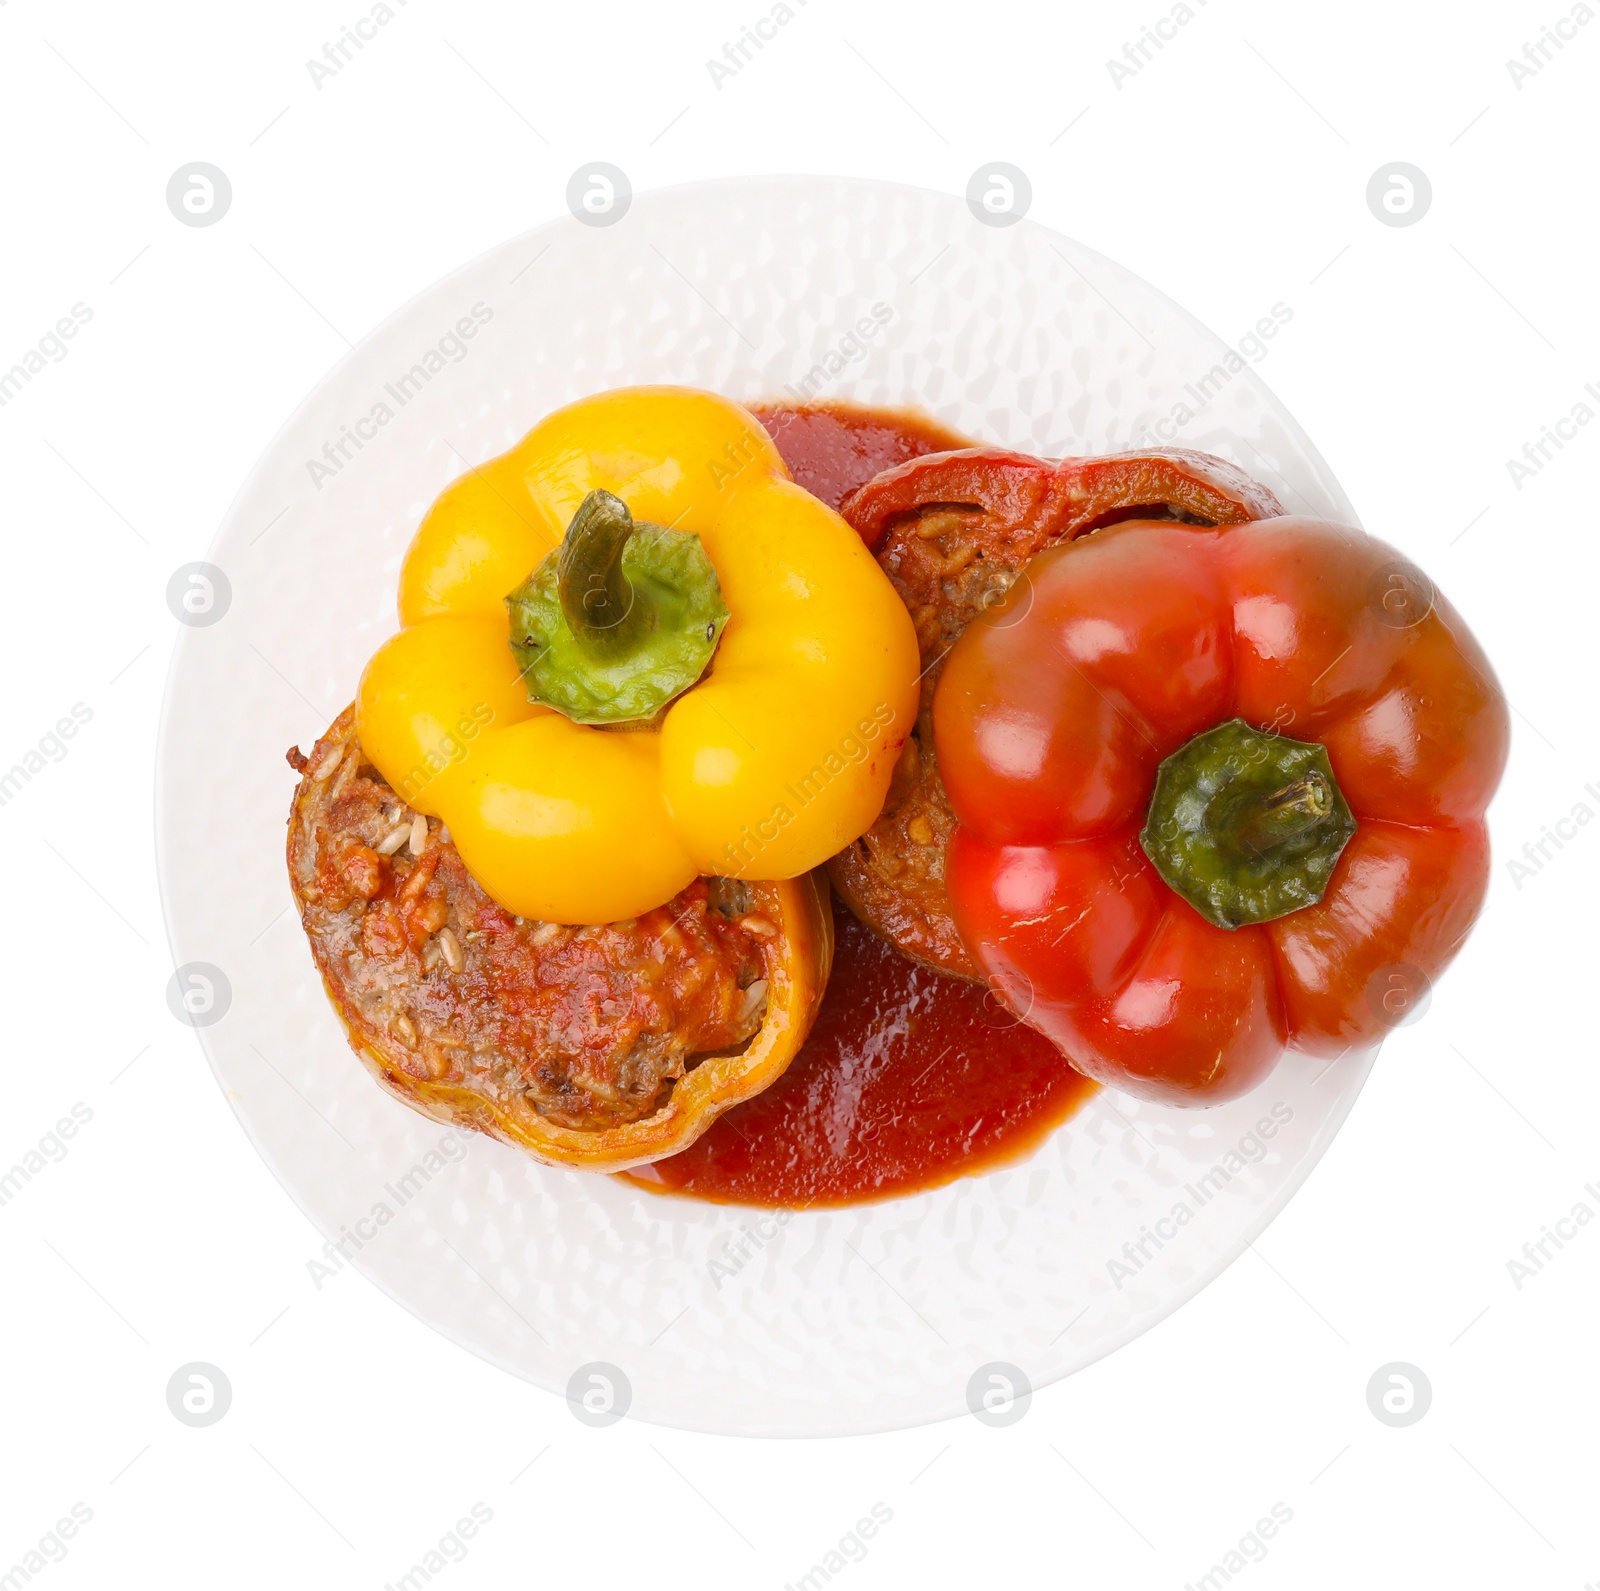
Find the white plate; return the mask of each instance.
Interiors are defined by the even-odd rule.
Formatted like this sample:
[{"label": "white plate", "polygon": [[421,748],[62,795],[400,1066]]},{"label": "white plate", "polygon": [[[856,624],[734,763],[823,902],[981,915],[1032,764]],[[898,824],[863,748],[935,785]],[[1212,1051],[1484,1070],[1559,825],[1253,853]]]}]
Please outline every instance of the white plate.
[{"label": "white plate", "polygon": [[174,961],[221,968],[232,989],[198,1033],[227,1096],[266,1162],[333,1245],[328,1274],[352,1265],[444,1335],[513,1373],[558,1392],[595,1362],[623,1372],[637,1417],[741,1435],[849,1434],[894,1428],[965,1412],[974,1374],[997,1362],[1019,1368],[1036,1389],[1109,1353],[1170,1313],[1226,1267],[1287,1203],[1353,1105],[1372,1055],[1325,1063],[1290,1056],[1254,1095],[1204,1113],[1155,1108],[1103,1092],[1024,1162],[914,1197],[786,1219],[659,1196],[604,1177],[544,1169],[489,1139],[449,1133],[382,1094],[348,1050],[292,911],[282,850],[292,780],[284,748],[309,743],[351,698],[363,663],[394,626],[397,566],[422,512],[450,479],[511,445],[548,410],[597,389],[653,381],[694,384],[747,400],[799,391],[921,407],[976,438],[1044,455],[1104,452],[1165,439],[1227,456],[1273,487],[1290,508],[1354,523],[1353,512],[1310,442],[1243,360],[1150,287],[1092,252],[1031,224],[981,225],[960,198],[863,181],[752,178],[645,194],[611,227],[564,219],[499,247],[416,298],[339,363],[273,442],[234,505],[209,557],[232,586],[221,620],[183,630],[170,675],[159,754],[157,850]]}]

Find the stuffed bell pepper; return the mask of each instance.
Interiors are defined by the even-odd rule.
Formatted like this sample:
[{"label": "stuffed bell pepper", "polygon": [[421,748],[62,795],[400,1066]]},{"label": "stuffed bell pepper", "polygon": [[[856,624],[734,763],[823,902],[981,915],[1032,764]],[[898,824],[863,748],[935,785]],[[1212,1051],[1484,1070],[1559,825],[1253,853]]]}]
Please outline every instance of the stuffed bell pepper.
[{"label": "stuffed bell pepper", "polygon": [[870,553],[834,511],[792,484],[767,434],[744,409],[706,392],[653,386],[608,392],[552,413],[511,450],[451,484],[424,518],[400,571],[400,628],[367,665],[354,706],[302,757],[288,841],[291,879],[318,965],[358,1053],[386,1086],[421,1111],[501,1137],[550,1162],[615,1171],[675,1152],[783,1071],[806,1036],[828,973],[833,940],[821,864],[874,821],[915,713],[919,664],[912,622]]}]

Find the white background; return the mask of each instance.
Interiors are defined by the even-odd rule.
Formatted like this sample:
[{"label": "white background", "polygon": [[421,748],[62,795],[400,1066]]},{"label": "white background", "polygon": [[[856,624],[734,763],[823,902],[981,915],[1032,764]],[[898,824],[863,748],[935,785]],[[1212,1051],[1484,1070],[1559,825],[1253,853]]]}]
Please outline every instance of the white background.
[{"label": "white background", "polygon": [[[1519,86],[1505,64],[1568,10],[1558,4],[1278,6],[1211,0],[1120,87],[1106,67],[1166,6],[897,8],[813,0],[720,87],[705,64],[767,9],[718,5],[534,7],[414,0],[320,87],[306,67],[363,7],[0,3],[0,370],[82,302],[94,318],[0,413],[6,569],[2,765],[10,765],[81,701],[92,721],[0,814],[10,874],[2,1170],[80,1102],[93,1118],[0,1212],[7,1367],[0,1398],[0,1576],[79,1502],[93,1518],[35,1578],[54,1588],[113,1585],[379,1587],[402,1576],[477,1502],[494,1516],[433,1585],[782,1586],[801,1577],[877,1502],[894,1517],[842,1573],[848,1588],[990,1583],[1180,1588],[1202,1576],[1278,1502],[1293,1518],[1239,1574],[1251,1591],[1350,1584],[1579,1588],[1600,1578],[1594,1517],[1598,1220],[1517,1285],[1506,1264],[1580,1201],[1600,1214],[1589,901],[1600,882],[1600,825],[1588,824],[1519,878],[1508,862],[1578,806],[1600,814],[1600,757],[1593,744],[1594,437],[1588,425],[1519,486],[1506,463],[1597,388],[1592,141],[1600,26],[1589,22]],[[1421,1022],[1396,1034],[1333,1150],[1263,1240],[1193,1304],[1111,1360],[1046,1391],[1006,1430],[965,1421],[852,1441],[740,1442],[642,1426],[582,1427],[553,1396],[511,1380],[432,1335],[350,1271],[316,1291],[305,1266],[321,1242],[254,1155],[186,1029],[172,1021],[150,833],[151,753],[174,624],[163,597],[172,570],[201,557],[236,487],[285,416],[349,344],[432,280],[501,239],[562,213],[568,176],[595,158],[621,165],[637,189],[741,172],[849,172],[960,192],[980,162],[1011,161],[1031,177],[1034,216],[1143,274],[1231,341],[1280,301],[1294,312],[1261,369],[1323,451],[1368,526],[1427,567],[1477,628],[1515,706],[1513,763],[1492,815],[1497,857],[1486,917]],[[181,227],[164,203],[168,176],[195,159],[223,168],[235,197],[220,225]],[[234,1402],[219,1424],[192,1430],[166,1410],[167,1378],[195,1359],[224,1369]],[[1371,173],[1401,159],[1428,173],[1433,207],[1415,227],[1381,226],[1364,200]],[[1434,1390],[1425,1419],[1393,1430],[1367,1410],[1368,1377],[1396,1359],[1422,1367]]]}]

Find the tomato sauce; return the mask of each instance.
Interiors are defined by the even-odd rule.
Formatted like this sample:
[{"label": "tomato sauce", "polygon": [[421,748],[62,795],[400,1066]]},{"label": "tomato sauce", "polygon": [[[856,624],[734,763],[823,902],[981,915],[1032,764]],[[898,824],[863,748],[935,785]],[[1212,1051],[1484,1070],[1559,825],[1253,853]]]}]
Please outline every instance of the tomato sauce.
[{"label": "tomato sauce", "polygon": [[[837,952],[813,1033],[783,1076],[762,1094],[724,1114],[689,1150],[625,1174],[641,1186],[722,1203],[794,1208],[848,1205],[927,1189],[1026,1155],[1095,1089],[1041,1035],[1018,1023],[982,986],[929,971],[909,961],[834,901]],[[877,472],[921,454],[973,444],[926,417],[841,404],[773,405],[755,407],[798,483],[832,506]]]},{"label": "tomato sauce", "polygon": [[796,483],[837,510],[845,494],[882,471],[924,454],[974,446],[973,442],[930,417],[906,411],[869,407],[839,402],[802,404],[772,403],[750,406],[775,443]]},{"label": "tomato sauce", "polygon": [[980,985],[927,971],[908,960],[834,902],[837,943],[833,969],[813,1031],[789,1069],[769,1089],[725,1114],[688,1150],[626,1174],[645,1186],[717,1202],[793,1208],[853,1204],[934,1187],[1028,1154],[1095,1089],[1045,1038],[1018,1022]]}]

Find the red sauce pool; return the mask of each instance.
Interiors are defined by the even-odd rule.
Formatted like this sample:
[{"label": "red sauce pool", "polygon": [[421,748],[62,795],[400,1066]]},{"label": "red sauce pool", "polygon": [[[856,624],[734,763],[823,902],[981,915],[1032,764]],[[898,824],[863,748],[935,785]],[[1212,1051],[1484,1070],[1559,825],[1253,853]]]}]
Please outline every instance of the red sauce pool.
[{"label": "red sauce pool", "polygon": [[[933,1187],[1027,1154],[1094,1090],[1046,1039],[1016,1022],[980,985],[935,974],[908,961],[835,901],[836,954],[814,1030],[786,1073],[764,1093],[725,1114],[689,1150],[626,1174],[641,1186],[715,1202],[789,1208],[850,1205]],[[835,403],[757,405],[753,411],[771,435],[797,483],[837,509],[844,495],[882,470],[923,454],[974,444],[924,415]]]},{"label": "red sauce pool", "polygon": [[1044,1037],[1019,1024],[979,985],[930,972],[908,961],[835,901],[836,942],[833,969],[812,1034],[784,1075],[763,1093],[726,1113],[689,1150],[626,1174],[644,1186],[718,1202],[794,1208],[854,1204],[940,1185],[1028,1153],[1094,1090]]},{"label": "red sauce pool", "polygon": [[860,406],[837,401],[802,404],[773,403],[753,405],[751,410],[771,436],[796,482],[836,510],[845,494],[884,470],[923,454],[970,447],[976,444],[930,417],[906,411]]}]

